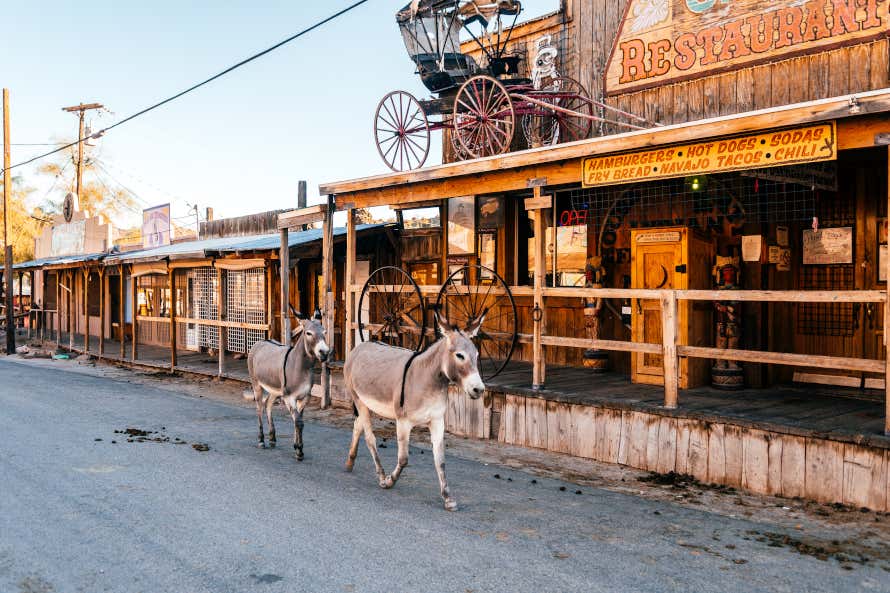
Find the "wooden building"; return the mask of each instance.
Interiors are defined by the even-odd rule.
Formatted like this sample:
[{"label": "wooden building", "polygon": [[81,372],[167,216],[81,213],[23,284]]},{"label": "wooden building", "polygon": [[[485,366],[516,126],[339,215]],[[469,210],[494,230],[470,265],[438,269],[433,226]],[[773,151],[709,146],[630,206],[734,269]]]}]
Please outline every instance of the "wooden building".
[{"label": "wooden building", "polygon": [[[485,263],[507,282],[517,307],[519,345],[505,371],[488,384],[494,396],[491,409],[454,393],[448,428],[456,433],[554,450],[655,471],[674,471],[755,491],[884,509],[890,508],[890,389],[886,377],[888,167],[890,100],[887,33],[890,19],[885,3],[847,1],[778,3],[766,13],[753,3],[568,1],[559,12],[516,27],[510,46],[529,59],[545,34],[560,47],[560,72],[581,81],[603,105],[590,139],[366,178],[321,184],[333,211],[388,205],[398,209],[403,221],[401,265],[413,275],[431,306],[449,272],[464,264]],[[347,248],[345,328],[354,329],[361,289]],[[608,352],[609,373],[596,373],[584,363],[589,351]],[[635,115],[658,125],[627,132]],[[596,309],[596,329],[585,311]],[[717,391],[711,384],[743,391]]]}]

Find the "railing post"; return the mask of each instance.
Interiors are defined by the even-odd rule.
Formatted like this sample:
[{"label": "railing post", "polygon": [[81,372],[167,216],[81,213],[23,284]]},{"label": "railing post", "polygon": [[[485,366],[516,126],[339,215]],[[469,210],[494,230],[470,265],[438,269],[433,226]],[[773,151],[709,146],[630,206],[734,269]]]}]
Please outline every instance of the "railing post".
[{"label": "railing post", "polygon": [[552,200],[550,196],[543,196],[541,186],[535,184],[533,198],[526,200],[525,206],[527,210],[535,210],[533,250],[534,254],[534,306],[532,315],[533,325],[533,374],[532,389],[539,390],[544,388],[546,371],[546,364],[544,348],[542,339],[544,330],[545,319],[544,286],[546,274],[546,227],[544,219],[544,210],[552,205]]},{"label": "railing post", "polygon": [[290,313],[289,309],[290,299],[290,262],[289,239],[289,228],[280,229],[279,268],[280,294],[280,314],[281,318],[280,325],[281,336],[280,334],[281,344],[290,345]]},{"label": "railing post", "polygon": [[[329,345],[332,350],[336,340],[334,318],[335,320],[333,285],[334,268],[333,253],[333,217],[335,209],[335,202],[334,195],[329,195],[327,201],[323,223],[322,251],[323,257],[323,294],[319,295],[323,310],[323,324]],[[330,407],[331,399],[330,368],[327,361],[322,363],[321,378],[321,408]]]},{"label": "railing post", "polygon": [[174,371],[177,365],[177,325],[176,319],[177,315],[176,304],[177,301],[176,296],[175,268],[170,268],[168,277],[170,297],[169,307],[170,325],[170,345],[171,353],[170,364],[171,372]]},{"label": "railing post", "polygon": [[[886,284],[886,296],[884,304],[883,337],[885,348],[885,371],[884,375],[885,389],[885,426],[884,431],[885,435],[890,436],[890,340],[888,340],[888,333],[890,333],[890,280]],[[888,191],[887,200],[888,208],[890,208],[890,184],[888,184]],[[890,176],[890,150],[888,150],[888,166],[887,171]],[[890,256],[885,263],[888,272],[890,272]],[[890,274],[886,277],[890,279]]]},{"label": "railing post", "polygon": [[353,347],[355,334],[352,326],[355,316],[355,306],[353,296],[352,287],[355,282],[356,248],[356,224],[354,210],[350,208],[346,212],[347,216],[346,227],[346,252],[345,287],[344,296],[345,304],[344,351],[343,356],[344,360]]},{"label": "railing post", "polygon": [[132,314],[132,334],[131,361],[136,362],[138,355],[138,300],[137,296],[138,290],[138,277],[133,274],[133,269],[131,265],[131,292]]},{"label": "railing post", "polygon": [[664,291],[661,299],[662,343],[662,351],[664,374],[664,390],[665,394],[664,407],[668,409],[676,409],[678,405],[679,368],[677,350],[677,333],[678,313],[676,291]]},{"label": "railing post", "polygon": [[[217,278],[218,282],[217,291],[218,320],[222,322],[227,320],[227,291],[225,285],[227,277],[222,268],[217,268]],[[227,343],[227,327],[221,324],[217,326],[218,348],[218,378],[221,379],[224,377],[226,365],[225,350]]]},{"label": "railing post", "polygon": [[126,307],[125,301],[126,297],[125,284],[125,266],[121,263],[119,266],[119,291],[118,308],[119,328],[120,350],[120,359],[123,361],[126,357],[125,345],[126,333],[125,313]]}]

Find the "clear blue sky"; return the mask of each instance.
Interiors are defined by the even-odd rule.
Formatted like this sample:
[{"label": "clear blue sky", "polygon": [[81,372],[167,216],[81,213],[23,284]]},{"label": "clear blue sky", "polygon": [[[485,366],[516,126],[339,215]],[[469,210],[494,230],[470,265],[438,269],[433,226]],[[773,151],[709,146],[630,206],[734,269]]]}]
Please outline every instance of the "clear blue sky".
[{"label": "clear blue sky", "polygon": [[[407,0],[373,0],[318,30],[177,101],[112,131],[102,142],[97,157],[111,165],[110,173],[151,205],[174,201],[173,216],[186,214],[185,201],[215,208],[217,218],[295,205],[297,180],[308,179],[310,202],[317,198],[318,183],[385,172],[371,137],[372,115],[381,96],[398,88],[426,97],[402,44],[393,15]],[[82,102],[102,102],[112,111],[93,123],[97,129],[179,91],[351,4],[351,0],[239,2],[163,0],[147,2],[45,0],[40,2],[15,2],[6,7],[4,34],[0,38],[3,60],[0,85],[11,89],[12,143],[70,140],[76,135],[76,117],[59,109]],[[523,20],[557,9],[559,0],[527,0]],[[36,177],[34,166],[17,171],[43,195],[50,185]],[[40,152],[46,147],[13,146],[13,163]],[[431,154],[431,163],[441,158]]]}]

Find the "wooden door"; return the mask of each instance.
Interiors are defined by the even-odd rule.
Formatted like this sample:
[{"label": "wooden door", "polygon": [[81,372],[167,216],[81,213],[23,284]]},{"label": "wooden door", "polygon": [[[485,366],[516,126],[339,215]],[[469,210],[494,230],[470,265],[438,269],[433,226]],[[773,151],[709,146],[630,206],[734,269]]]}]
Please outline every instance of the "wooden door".
[{"label": "wooden door", "polygon": [[[670,289],[681,288],[677,269],[685,264],[679,231],[675,242],[641,244],[634,240],[632,283],[633,288],[658,289]],[[633,304],[632,331],[634,341],[661,344],[662,340],[661,309],[659,300],[643,299],[635,299]],[[658,384],[663,382],[663,363],[661,354],[646,354],[632,355],[632,377],[635,382]]]}]

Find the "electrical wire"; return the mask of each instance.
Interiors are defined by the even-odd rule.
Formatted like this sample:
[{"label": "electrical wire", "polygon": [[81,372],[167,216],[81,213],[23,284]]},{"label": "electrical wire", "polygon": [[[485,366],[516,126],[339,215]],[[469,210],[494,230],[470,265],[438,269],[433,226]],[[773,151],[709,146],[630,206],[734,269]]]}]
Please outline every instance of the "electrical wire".
[{"label": "electrical wire", "polygon": [[91,137],[97,138],[119,126],[158,108],[196,90],[201,87],[299,38],[351,11],[370,0],[359,0],[349,6],[337,12],[266,49],[261,51],[186,89],[161,101],[128,116],[111,125],[96,132],[89,137],[82,138],[55,149],[10,166],[2,172],[23,166],[82,143]]}]

